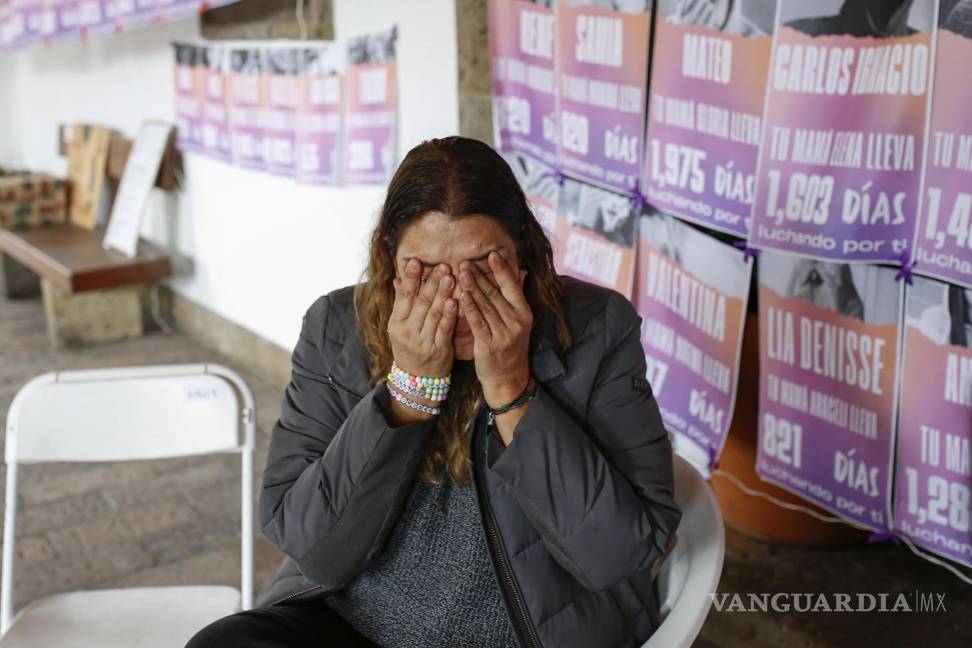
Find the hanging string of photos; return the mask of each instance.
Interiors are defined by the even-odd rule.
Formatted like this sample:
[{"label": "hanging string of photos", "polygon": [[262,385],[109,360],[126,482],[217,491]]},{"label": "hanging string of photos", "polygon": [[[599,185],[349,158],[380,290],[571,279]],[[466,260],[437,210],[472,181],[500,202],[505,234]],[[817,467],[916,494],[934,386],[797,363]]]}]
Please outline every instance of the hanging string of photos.
[{"label": "hanging string of photos", "polygon": [[[761,477],[878,534],[893,532],[950,559],[972,567],[972,454],[972,117],[966,61],[972,60],[972,3],[942,0],[766,1],[758,2],[557,0],[491,0],[490,27],[495,138],[552,238],[558,271],[616,289],[630,297],[643,317],[642,340],[652,389],[679,451],[713,468],[727,438],[735,397],[747,304],[758,304],[760,380],[757,471]],[[754,264],[759,294],[749,295]]]},{"label": "hanging string of photos", "polygon": [[208,9],[231,4],[238,0],[0,0],[0,53],[63,41],[83,41],[89,38],[103,37],[155,24],[170,22],[199,14]]},{"label": "hanging string of photos", "polygon": [[330,186],[385,183],[396,159],[397,96],[395,58],[396,29],[342,41],[250,41],[239,43],[175,43],[175,85],[178,146],[184,151],[202,154],[247,169],[293,177],[300,183]]}]

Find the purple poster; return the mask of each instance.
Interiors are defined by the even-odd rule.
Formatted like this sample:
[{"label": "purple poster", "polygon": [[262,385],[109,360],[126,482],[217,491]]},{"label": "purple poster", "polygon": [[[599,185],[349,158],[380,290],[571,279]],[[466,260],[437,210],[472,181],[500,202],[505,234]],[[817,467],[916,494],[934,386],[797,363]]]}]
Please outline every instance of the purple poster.
[{"label": "purple poster", "polygon": [[340,134],[344,79],[343,73],[345,50],[336,43],[324,43],[302,50],[301,69],[298,85],[298,101],[296,131],[297,180],[302,183],[336,186],[338,182]]},{"label": "purple poster", "polygon": [[631,192],[638,186],[643,148],[650,18],[649,3],[636,13],[624,13],[610,9],[557,2],[557,38],[556,49],[559,89],[559,166],[565,174],[624,193]]},{"label": "purple poster", "polygon": [[972,113],[968,110],[972,102],[972,86],[969,82],[969,65],[972,60],[972,24],[967,3],[952,3],[950,12],[942,7],[937,35],[935,80],[932,103],[921,220],[917,231],[915,257],[918,262],[916,271],[972,287]]},{"label": "purple poster", "polygon": [[643,192],[648,202],[660,210],[697,223],[741,237],[748,235],[750,214],[755,191],[755,173],[762,128],[762,115],[776,3],[701,3],[712,8],[708,13],[698,11],[698,3],[659,3],[653,43],[653,64],[644,168]]},{"label": "purple poster", "polygon": [[898,367],[898,342],[902,283],[895,283],[895,269],[867,265],[831,263],[784,253],[764,251],[759,260],[760,385],[757,472],[761,478],[776,484],[864,527],[882,531],[889,528]]},{"label": "purple poster", "polygon": [[894,524],[896,531],[933,552],[972,567],[972,531],[970,525],[972,474],[972,336],[972,290],[917,277],[907,291],[903,372],[908,379],[902,394],[896,473]]},{"label": "purple poster", "polygon": [[492,90],[495,139],[499,150],[504,152],[527,154],[539,161],[552,167],[557,164],[557,112],[555,62],[555,16],[553,10],[542,5],[524,0],[494,0],[489,3],[489,31],[493,86]]},{"label": "purple poster", "polygon": [[258,47],[234,48],[230,50],[230,83],[229,108],[231,141],[234,162],[240,167],[248,169],[265,169],[263,154],[264,148],[263,142],[264,134],[261,124],[260,116],[264,106],[264,86],[262,79],[265,67],[264,60],[265,49]]},{"label": "purple poster", "polygon": [[841,1],[780,0],[767,88],[765,116],[750,236],[751,246],[792,252],[823,259],[858,261],[899,259],[913,240],[917,220],[927,112],[932,80],[932,31],[936,2],[923,0],[905,4],[874,0],[858,3],[864,10],[845,11]]},{"label": "purple poster", "polygon": [[738,249],[722,242],[670,216],[651,210],[641,221],[633,301],[642,317],[642,343],[647,363],[647,374],[667,428],[676,434],[675,447],[680,454],[695,459],[699,465],[706,466],[721,453],[732,417],[739,369],[739,361],[752,265]]},{"label": "purple poster", "polygon": [[219,46],[208,46],[200,48],[198,73],[202,75],[203,94],[202,101],[202,146],[208,156],[225,161],[232,161],[232,155],[228,110],[229,50]]},{"label": "purple poster", "polygon": [[298,76],[298,67],[301,50],[288,46],[283,47],[268,47],[265,51],[266,68],[263,77],[265,106],[261,114],[261,121],[263,136],[265,170],[278,175],[295,175],[295,142]]},{"label": "purple poster", "polygon": [[352,40],[348,48],[348,96],[345,104],[346,116],[344,121],[346,132],[343,154],[342,183],[347,185],[360,184],[383,184],[388,180],[395,164],[397,137],[397,94],[395,48],[397,30],[393,29],[387,32],[360,37]]},{"label": "purple poster", "polygon": [[198,64],[202,48],[190,44],[174,43],[176,61],[174,70],[175,80],[176,112],[177,145],[180,150],[188,152],[198,152],[203,150],[202,133],[202,92]]}]

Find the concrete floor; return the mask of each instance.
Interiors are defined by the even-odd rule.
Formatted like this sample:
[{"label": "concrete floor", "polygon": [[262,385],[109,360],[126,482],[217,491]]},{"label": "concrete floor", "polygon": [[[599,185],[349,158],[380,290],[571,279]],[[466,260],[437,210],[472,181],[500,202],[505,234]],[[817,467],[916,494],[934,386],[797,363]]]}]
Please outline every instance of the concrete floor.
[{"label": "concrete floor", "polygon": [[[239,585],[239,475],[235,459],[218,457],[118,465],[71,465],[28,466],[22,469],[17,549],[16,606],[45,595],[73,589],[126,586],[209,583]],[[791,548],[764,543],[728,529],[725,567],[719,589],[726,593],[889,593],[892,601],[898,592],[944,593],[945,612],[905,613],[808,613],[711,612],[696,645],[703,648],[728,648],[864,646],[972,646],[972,589],[944,570],[913,556],[905,547],[888,544],[831,549]],[[48,345],[40,299],[7,301],[0,295],[0,431],[13,395],[31,377],[50,370],[143,364],[201,362],[233,363],[180,334],[151,334],[141,339],[80,350],[53,352]],[[261,478],[270,430],[278,414],[283,387],[236,366],[255,394],[258,410],[257,484]],[[256,581],[258,592],[268,583],[281,559],[279,552],[257,534]]]}]

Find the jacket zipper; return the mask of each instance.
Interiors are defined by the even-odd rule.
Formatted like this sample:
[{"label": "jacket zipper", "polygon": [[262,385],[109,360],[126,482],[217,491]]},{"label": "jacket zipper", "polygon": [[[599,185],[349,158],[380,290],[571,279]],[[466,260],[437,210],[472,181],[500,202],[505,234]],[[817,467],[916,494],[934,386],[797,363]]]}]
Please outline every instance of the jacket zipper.
[{"label": "jacket zipper", "polygon": [[356,397],[360,399],[364,398],[364,396],[360,394],[339,382],[335,379],[333,374],[329,373],[326,377],[329,383],[334,386],[347,392]]},{"label": "jacket zipper", "polygon": [[323,587],[323,585],[317,585],[297,592],[289,595],[285,597],[271,603],[270,606],[274,606],[315,590]]},{"label": "jacket zipper", "polygon": [[[519,613],[514,615],[515,621],[519,626],[522,635],[526,636],[529,647],[542,648],[526,606],[513,577],[512,568],[497,529],[488,497],[485,493],[481,481],[478,493],[488,536],[493,549],[493,553],[498,559],[502,580],[508,598],[513,600],[515,610]],[[486,460],[485,455],[482,462],[477,462],[477,475],[482,477],[483,464]],[[485,438],[488,438],[489,426],[486,426]]]}]

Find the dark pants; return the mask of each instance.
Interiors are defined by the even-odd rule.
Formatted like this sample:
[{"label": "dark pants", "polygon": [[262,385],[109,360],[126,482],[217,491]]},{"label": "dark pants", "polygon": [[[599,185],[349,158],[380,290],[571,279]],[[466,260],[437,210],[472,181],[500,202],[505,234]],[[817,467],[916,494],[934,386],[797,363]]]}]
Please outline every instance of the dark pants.
[{"label": "dark pants", "polygon": [[374,644],[358,633],[341,617],[320,600],[258,608],[226,616],[201,629],[189,642],[185,648],[301,648],[305,647],[324,648],[377,648]]}]

